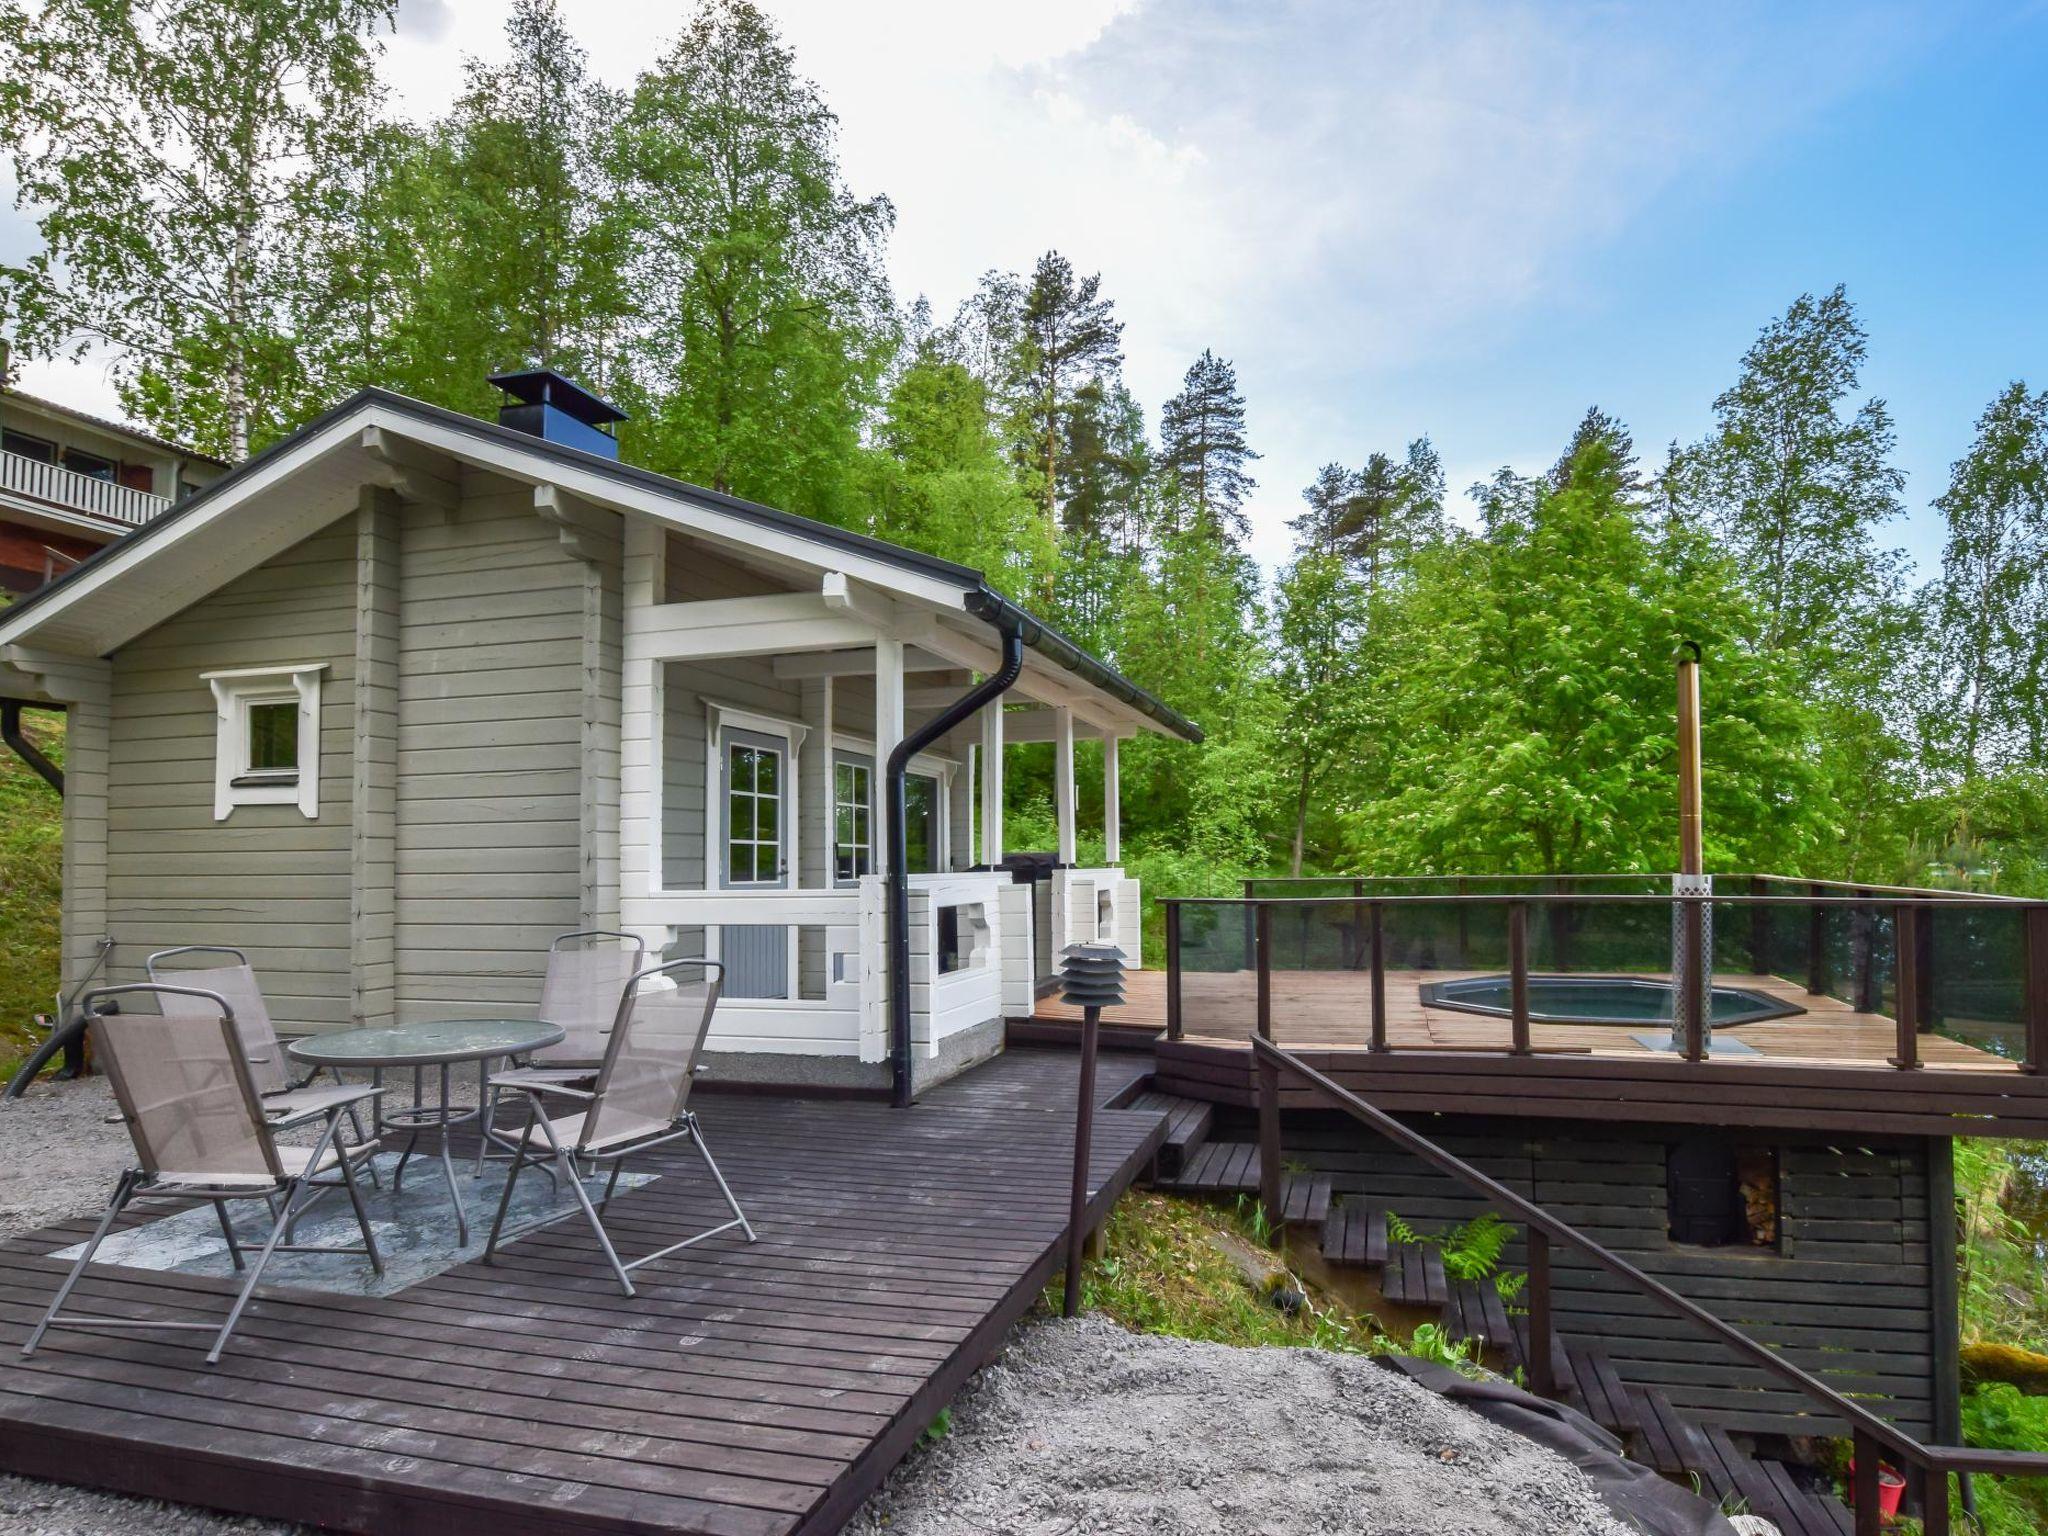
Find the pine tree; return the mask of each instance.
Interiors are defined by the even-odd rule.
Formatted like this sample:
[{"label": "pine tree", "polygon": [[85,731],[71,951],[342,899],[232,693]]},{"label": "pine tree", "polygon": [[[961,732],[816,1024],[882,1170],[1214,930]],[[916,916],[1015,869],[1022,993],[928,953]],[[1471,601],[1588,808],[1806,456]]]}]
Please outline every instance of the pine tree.
[{"label": "pine tree", "polygon": [[393,0],[217,0],[205,5],[114,5],[95,0],[52,0],[34,7],[0,0],[0,139],[10,144],[19,205],[36,208],[43,248],[19,266],[0,268],[0,314],[21,357],[78,356],[95,344],[111,345],[123,406],[162,432],[238,459],[301,412],[307,383],[290,330],[309,264],[302,240],[346,133],[361,130],[376,96],[374,31],[392,20]]},{"label": "pine tree", "polygon": [[1606,449],[1597,462],[1617,487],[1630,491],[1638,489],[1641,483],[1632,435],[1621,421],[1596,406],[1590,406],[1576,428],[1564,452],[1549,474],[1550,485],[1557,490],[1571,489],[1573,465],[1596,462],[1583,456],[1583,450],[1597,442]]},{"label": "pine tree", "polygon": [[1185,374],[1182,390],[1165,404],[1161,419],[1159,467],[1178,487],[1182,501],[1202,522],[1235,543],[1248,536],[1250,527],[1241,506],[1256,484],[1245,467],[1259,455],[1250,448],[1245,431],[1245,404],[1231,363],[1206,349]]},{"label": "pine tree", "polygon": [[1101,297],[1099,273],[1076,279],[1070,261],[1053,250],[1040,257],[1016,315],[1010,362],[1010,379],[1015,398],[1019,459],[1035,475],[1042,513],[1049,535],[1057,539],[1061,531],[1062,453],[1072,418],[1081,409],[1080,390],[1090,382],[1112,380],[1121,365],[1121,322],[1113,318],[1113,302]]},{"label": "pine tree", "polygon": [[1406,565],[1416,552],[1441,540],[1447,533],[1443,507],[1445,488],[1441,462],[1429,438],[1412,440],[1399,466],[1386,453],[1371,453],[1363,469],[1355,472],[1333,463],[1323,467],[1302,494],[1310,510],[1290,520],[1300,553],[1317,552],[1342,558],[1363,577],[1369,591]]}]

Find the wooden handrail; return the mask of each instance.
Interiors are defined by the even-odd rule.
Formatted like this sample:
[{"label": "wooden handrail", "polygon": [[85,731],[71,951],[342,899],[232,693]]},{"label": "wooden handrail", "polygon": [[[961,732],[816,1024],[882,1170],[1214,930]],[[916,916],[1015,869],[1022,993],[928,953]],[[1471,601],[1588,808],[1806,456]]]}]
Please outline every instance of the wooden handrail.
[{"label": "wooden handrail", "polygon": [[1530,1241],[1530,1374],[1532,1383],[1556,1379],[1548,1320],[1552,1312],[1550,1245],[1556,1242],[1577,1250],[1597,1266],[1735,1351],[1742,1358],[1847,1423],[1858,1449],[1856,1536],[1879,1536],[1878,1453],[1885,1450],[1902,1462],[1941,1479],[1926,1501],[1925,1529],[1929,1536],[1946,1536],[1949,1526],[1946,1475],[1952,1472],[1985,1472],[2003,1475],[2048,1475],[2048,1455],[1925,1443],[1843,1394],[1534,1203],[1267,1040],[1252,1035],[1250,1043],[1259,1071],[1262,1174],[1261,1191],[1269,1220],[1277,1227],[1285,1215],[1279,1204],[1279,1083],[1282,1070],[1302,1080],[1334,1105],[1413,1156],[1476,1193],[1495,1210],[1522,1223]]}]

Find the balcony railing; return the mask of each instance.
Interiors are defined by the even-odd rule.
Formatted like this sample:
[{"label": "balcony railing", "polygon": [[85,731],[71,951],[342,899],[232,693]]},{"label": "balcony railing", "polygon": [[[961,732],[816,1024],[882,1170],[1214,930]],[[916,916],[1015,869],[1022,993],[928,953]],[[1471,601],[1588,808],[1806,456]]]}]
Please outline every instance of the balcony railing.
[{"label": "balcony railing", "polygon": [[[1172,898],[1167,907],[1167,1037],[1241,1038],[1245,1030],[1286,1043],[1354,1046],[1373,1053],[1486,1049],[1511,1053],[1635,1054],[1657,1032],[1689,1063],[1714,1055],[1885,1064],[1900,1070],[2001,1068],[2048,1076],[2048,901],[1753,876],[1720,876],[1712,895],[1672,895],[1668,876],[1257,881],[1246,898]],[[1628,995],[1598,1003],[1572,994],[1575,982]],[[1552,1006],[1531,997],[1532,981],[1551,987]]]},{"label": "balcony railing", "polygon": [[0,492],[9,492],[67,510],[82,512],[129,526],[140,526],[169,508],[170,499],[16,454],[0,452]]}]

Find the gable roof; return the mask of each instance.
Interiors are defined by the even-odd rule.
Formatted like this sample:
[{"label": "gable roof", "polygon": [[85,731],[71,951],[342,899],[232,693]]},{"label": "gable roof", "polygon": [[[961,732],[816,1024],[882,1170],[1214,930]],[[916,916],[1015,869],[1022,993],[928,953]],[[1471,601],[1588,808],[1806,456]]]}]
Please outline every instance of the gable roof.
[{"label": "gable roof", "polygon": [[[25,641],[110,583],[125,583],[182,532],[298,473],[347,444],[351,425],[386,426],[403,436],[427,439],[434,446],[463,446],[487,462],[524,461],[551,468],[615,505],[631,502],[659,516],[663,503],[685,505],[737,529],[776,533],[908,580],[919,594],[989,619],[1006,618],[1019,625],[1030,650],[1150,720],[1156,728],[1189,741],[1201,741],[1201,728],[989,586],[981,571],[866,535],[702,487],[385,390],[369,387],[329,410],[159,516],[94,553],[74,569],[0,612],[0,645]],[[238,572],[233,566],[257,564],[268,552],[240,545],[211,561],[221,574],[194,578],[217,585]],[[359,485],[361,476],[344,474],[330,488]]]}]

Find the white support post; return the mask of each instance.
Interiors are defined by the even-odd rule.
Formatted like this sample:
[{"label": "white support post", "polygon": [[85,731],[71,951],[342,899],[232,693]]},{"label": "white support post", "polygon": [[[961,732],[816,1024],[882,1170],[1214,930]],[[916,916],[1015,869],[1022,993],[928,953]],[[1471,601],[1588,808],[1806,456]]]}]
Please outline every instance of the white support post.
[{"label": "white support post", "polygon": [[619,842],[619,875],[623,925],[635,920],[624,913],[662,887],[662,754],[664,715],[664,666],[656,650],[634,623],[634,617],[665,597],[666,530],[649,519],[633,517],[626,521],[623,582],[625,625],[621,691]]},{"label": "white support post", "polygon": [[1055,710],[1055,772],[1058,860],[1063,866],[1073,866],[1078,862],[1077,849],[1074,716],[1071,710],[1063,707]]},{"label": "white support post", "polygon": [[1103,740],[1103,781],[1104,809],[1103,824],[1105,865],[1116,868],[1120,863],[1120,815],[1119,738],[1112,733],[1105,733]]},{"label": "white support post", "polygon": [[1004,712],[1001,697],[984,706],[982,722],[981,765],[981,832],[980,863],[993,868],[1004,858],[1003,802],[1004,790]]},{"label": "white support post", "polygon": [[875,740],[871,790],[873,801],[871,821],[875,849],[874,872],[880,876],[888,873],[888,848],[886,798],[886,768],[889,757],[904,735],[904,643],[896,639],[878,637],[875,643]]}]

